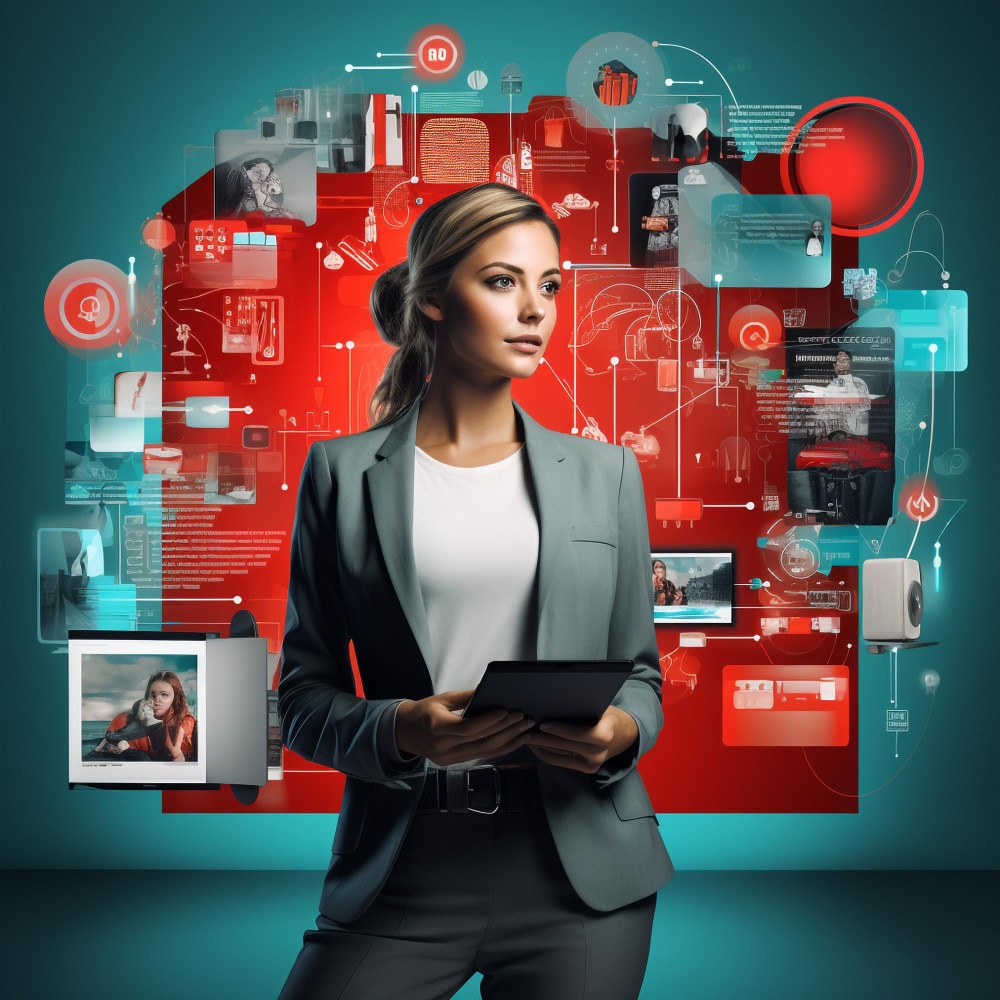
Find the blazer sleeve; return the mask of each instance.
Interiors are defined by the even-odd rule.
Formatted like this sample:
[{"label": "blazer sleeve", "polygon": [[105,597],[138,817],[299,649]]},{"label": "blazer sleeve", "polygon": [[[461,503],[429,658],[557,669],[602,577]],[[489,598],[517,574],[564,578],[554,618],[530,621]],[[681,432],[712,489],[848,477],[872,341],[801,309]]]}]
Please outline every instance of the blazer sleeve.
[{"label": "blazer sleeve", "polygon": [[398,699],[368,699],[357,696],[349,649],[350,629],[343,601],[339,570],[336,514],[337,484],[322,442],[310,447],[302,474],[292,535],[288,598],[278,688],[278,702],[283,742],[289,749],[305,759],[337,769],[349,776],[401,788],[411,788],[401,778],[422,774],[425,762],[419,757],[413,766],[397,767],[386,753],[385,732],[390,732]]},{"label": "blazer sleeve", "polygon": [[622,468],[618,502],[618,567],[608,644],[608,658],[634,660],[635,667],[611,703],[635,718],[639,735],[632,749],[606,762],[595,776],[597,786],[602,787],[623,777],[635,768],[640,757],[653,746],[663,723],[659,655],[652,615],[652,595],[649,540],[642,480],[634,453],[628,448],[623,448]]}]

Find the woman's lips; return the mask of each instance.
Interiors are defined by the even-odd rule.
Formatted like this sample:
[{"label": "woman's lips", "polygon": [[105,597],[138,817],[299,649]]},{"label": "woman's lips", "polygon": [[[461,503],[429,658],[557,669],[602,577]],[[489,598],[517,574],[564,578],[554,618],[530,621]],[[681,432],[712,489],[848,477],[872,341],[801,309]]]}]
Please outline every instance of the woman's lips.
[{"label": "woman's lips", "polygon": [[541,342],[540,338],[533,338],[527,337],[508,341],[511,346],[523,353],[530,354],[534,354],[541,350]]}]

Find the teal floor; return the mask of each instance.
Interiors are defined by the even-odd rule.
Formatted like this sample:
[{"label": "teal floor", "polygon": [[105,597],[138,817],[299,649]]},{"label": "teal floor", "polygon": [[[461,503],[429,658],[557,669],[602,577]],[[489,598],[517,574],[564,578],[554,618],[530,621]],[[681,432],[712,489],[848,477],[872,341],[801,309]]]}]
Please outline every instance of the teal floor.
[{"label": "teal floor", "polygon": [[[683,871],[660,893],[650,961],[641,1000],[736,1000],[906,998],[965,998],[996,995],[1000,880],[997,872],[707,872]],[[114,871],[4,871],[0,877],[3,935],[2,994],[15,1000],[231,1000],[274,1000],[313,914],[321,878],[319,872]],[[456,995],[462,1000],[479,997],[475,980]]]}]

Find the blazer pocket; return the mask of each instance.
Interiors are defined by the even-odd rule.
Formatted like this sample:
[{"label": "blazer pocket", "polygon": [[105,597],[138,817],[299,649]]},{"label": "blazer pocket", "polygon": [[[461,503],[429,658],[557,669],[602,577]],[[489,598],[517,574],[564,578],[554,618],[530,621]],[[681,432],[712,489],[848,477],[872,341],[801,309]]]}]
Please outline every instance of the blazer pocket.
[{"label": "blazer pocket", "polygon": [[609,791],[612,802],[620,820],[624,821],[645,818],[657,818],[639,774],[633,771],[621,780],[612,784]]},{"label": "blazer pocket", "polygon": [[357,849],[366,819],[369,795],[368,785],[364,782],[348,779],[345,786],[340,812],[337,821],[332,847],[332,854],[349,854]]},{"label": "blazer pocket", "polygon": [[598,524],[573,524],[570,529],[570,537],[572,541],[597,542],[613,547],[617,547],[617,531],[604,525]]}]

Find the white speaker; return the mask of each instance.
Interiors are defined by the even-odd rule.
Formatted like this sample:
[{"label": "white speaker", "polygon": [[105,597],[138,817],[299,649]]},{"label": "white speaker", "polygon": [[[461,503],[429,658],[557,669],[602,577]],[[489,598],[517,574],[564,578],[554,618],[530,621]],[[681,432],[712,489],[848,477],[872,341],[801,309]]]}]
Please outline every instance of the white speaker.
[{"label": "white speaker", "polygon": [[919,638],[923,607],[923,596],[919,563],[915,560],[903,558],[867,559],[863,565],[863,591],[862,626],[864,639],[876,642],[895,642],[912,641]]}]

